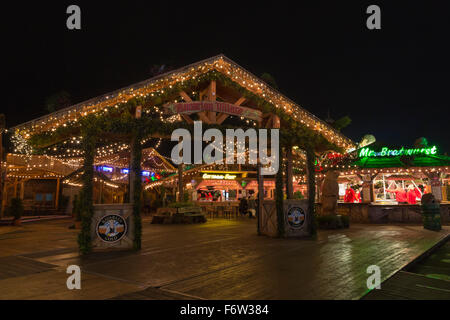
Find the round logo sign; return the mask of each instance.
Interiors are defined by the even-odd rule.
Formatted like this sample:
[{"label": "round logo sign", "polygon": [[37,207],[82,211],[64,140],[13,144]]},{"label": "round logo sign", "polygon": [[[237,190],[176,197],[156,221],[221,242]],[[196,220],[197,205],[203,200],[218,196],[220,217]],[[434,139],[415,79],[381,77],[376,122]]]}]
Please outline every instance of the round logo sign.
[{"label": "round logo sign", "polygon": [[306,215],[303,209],[299,207],[293,207],[289,209],[287,217],[288,221],[289,224],[292,228],[297,229],[301,228],[304,224],[306,217]]},{"label": "round logo sign", "polygon": [[125,235],[127,229],[127,225],[125,220],[121,215],[110,214],[112,215],[107,215],[102,218],[97,225],[97,235],[104,241],[110,243],[118,241]]}]

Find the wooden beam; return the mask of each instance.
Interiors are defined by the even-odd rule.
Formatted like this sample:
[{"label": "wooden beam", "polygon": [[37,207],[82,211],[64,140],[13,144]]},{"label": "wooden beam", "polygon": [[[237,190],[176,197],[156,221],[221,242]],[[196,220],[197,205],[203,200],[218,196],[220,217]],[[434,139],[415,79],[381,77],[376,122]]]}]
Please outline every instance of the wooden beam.
[{"label": "wooden beam", "polygon": [[187,115],[183,114],[180,114],[183,119],[189,124],[193,124],[193,120]]},{"label": "wooden beam", "polygon": [[218,124],[222,124],[224,120],[226,120],[227,119],[229,115],[224,113],[220,113],[217,119],[216,123]]},{"label": "wooden beam", "polygon": [[273,117],[271,114],[265,121],[264,126],[266,128],[271,128],[272,125]]},{"label": "wooden beam", "polygon": [[216,112],[211,112],[213,111],[209,112],[209,118],[212,124],[215,124],[216,122]]},{"label": "wooden beam", "polygon": [[212,80],[208,88],[208,100],[211,101],[215,101],[216,99],[216,81],[214,80]]},{"label": "wooden beam", "polygon": [[280,126],[280,118],[276,115],[272,115],[272,128],[278,128],[279,130]]},{"label": "wooden beam", "polygon": [[206,112],[199,112],[197,113],[200,119],[201,120],[206,123],[209,124],[211,124],[210,118],[208,118],[208,116],[204,113]]},{"label": "wooden beam", "polygon": [[182,98],[186,101],[188,102],[192,102],[192,100],[189,96],[185,91],[181,90],[179,93]]},{"label": "wooden beam", "polygon": [[234,104],[234,105],[239,106],[246,101],[246,98],[242,97],[238,99]]},{"label": "wooden beam", "polygon": [[[215,101],[216,99],[216,81],[214,80],[212,80],[209,85],[208,88],[208,100],[211,101]],[[212,124],[215,124],[216,122],[216,112],[212,111],[208,111],[206,115],[210,120]]]}]

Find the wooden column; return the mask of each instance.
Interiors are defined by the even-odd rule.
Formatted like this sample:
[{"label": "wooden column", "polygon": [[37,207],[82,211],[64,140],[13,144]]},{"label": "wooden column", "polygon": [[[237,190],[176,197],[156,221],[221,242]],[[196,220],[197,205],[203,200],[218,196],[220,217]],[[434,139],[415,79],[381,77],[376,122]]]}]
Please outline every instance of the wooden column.
[{"label": "wooden column", "polygon": [[16,198],[17,196],[17,192],[18,178],[16,178],[14,184],[13,198]]},{"label": "wooden column", "polygon": [[4,213],[7,201],[7,184],[5,180],[3,185],[2,192],[2,196],[0,200],[1,202],[0,218],[2,218],[4,217]]},{"label": "wooden column", "polygon": [[[211,101],[215,101],[216,99],[216,81],[214,80],[212,80],[208,88],[208,100]],[[217,119],[216,118],[216,112],[212,111],[211,111],[207,113],[209,120],[210,118],[211,123],[215,124]]]},{"label": "wooden column", "polygon": [[55,199],[55,209],[58,210],[59,208],[59,202],[60,186],[60,178],[57,178],[56,194]]},{"label": "wooden column", "polygon": [[257,209],[257,234],[259,235],[261,234],[260,229],[261,220],[261,216],[263,208],[264,196],[264,177],[265,176],[261,175],[261,171],[262,167],[258,159],[257,170],[258,188]]},{"label": "wooden column", "polygon": [[183,164],[179,164],[178,167],[178,190],[179,194],[178,201],[183,201],[184,197],[183,196]]},{"label": "wooden column", "polygon": [[293,199],[293,161],[292,148],[293,147],[290,146],[286,147],[286,157],[287,161],[286,168],[286,187],[287,199]]},{"label": "wooden column", "polygon": [[[139,166],[138,171],[140,172],[135,172],[135,168],[132,167],[136,158],[136,152],[138,147],[139,149],[140,143],[139,138],[133,133],[130,144],[130,153],[129,176],[129,203],[134,203],[135,185],[137,179],[141,180],[141,176],[140,161],[139,162]],[[135,118],[137,119],[141,118],[141,106],[137,106],[135,113]],[[141,152],[137,154],[140,157],[142,153]]]},{"label": "wooden column", "polygon": [[130,145],[130,155],[129,174],[129,203],[133,203],[134,196],[134,192],[135,186],[134,188],[135,181],[138,177],[137,178],[136,174],[132,168],[132,164],[134,163],[134,155],[135,151],[134,149],[135,141],[133,141],[137,138],[133,137],[131,142]]},{"label": "wooden column", "polygon": [[315,156],[314,152],[312,148],[308,148],[306,151],[306,168],[308,188],[308,211],[312,221],[308,224],[309,228],[310,235],[316,235],[315,216],[315,196],[316,192],[315,169],[314,161],[315,163]]},{"label": "wooden column", "polygon": [[[2,140],[3,128],[0,128],[0,199],[1,203],[0,210],[0,218],[3,218],[3,202],[4,192],[3,187],[4,183],[3,174],[3,150]],[[5,173],[5,177],[6,179],[6,175]]]},{"label": "wooden column", "polygon": [[25,187],[24,182],[25,184],[24,180],[21,181],[20,192],[20,199],[23,200],[24,198],[24,191]]}]

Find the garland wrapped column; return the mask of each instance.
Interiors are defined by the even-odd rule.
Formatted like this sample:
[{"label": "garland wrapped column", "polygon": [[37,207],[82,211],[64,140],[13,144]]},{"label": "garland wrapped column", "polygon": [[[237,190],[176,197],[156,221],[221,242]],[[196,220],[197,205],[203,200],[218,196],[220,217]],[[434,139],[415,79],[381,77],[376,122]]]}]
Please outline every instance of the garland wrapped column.
[{"label": "garland wrapped column", "polygon": [[285,148],[286,152],[286,189],[287,199],[293,199],[293,162],[292,147],[288,146]]},{"label": "garland wrapped column", "polygon": [[259,160],[258,159],[257,168],[258,187],[258,191],[257,204],[258,204],[257,209],[257,234],[261,236],[260,226],[264,200],[264,177],[261,173],[262,166]]},{"label": "garland wrapped column", "polygon": [[141,172],[142,148],[141,141],[139,133],[134,133],[131,143],[131,170],[130,199],[133,204],[133,213],[135,233],[133,248],[136,250],[142,249],[141,248],[142,226],[141,215],[140,216],[141,206],[142,189]]},{"label": "garland wrapped column", "polygon": [[285,225],[284,211],[283,204],[283,161],[279,161],[279,167],[278,171],[276,175],[275,188],[275,200],[277,217],[278,237],[283,237],[285,233],[284,227]]},{"label": "garland wrapped column", "polygon": [[91,224],[94,211],[93,204],[93,197],[94,159],[96,139],[95,130],[91,128],[96,126],[89,126],[83,130],[82,134],[83,136],[83,140],[82,149],[84,153],[83,174],[82,178],[83,184],[80,194],[79,208],[81,216],[81,230],[78,239],[79,249],[82,254],[86,254],[90,252],[92,248],[91,229]]},{"label": "garland wrapped column", "polygon": [[308,211],[310,214],[312,222],[309,225],[310,231],[310,235],[315,236],[317,232],[316,228],[315,207],[316,184],[315,177],[315,153],[311,147],[307,147],[306,150],[307,173],[308,193]]}]

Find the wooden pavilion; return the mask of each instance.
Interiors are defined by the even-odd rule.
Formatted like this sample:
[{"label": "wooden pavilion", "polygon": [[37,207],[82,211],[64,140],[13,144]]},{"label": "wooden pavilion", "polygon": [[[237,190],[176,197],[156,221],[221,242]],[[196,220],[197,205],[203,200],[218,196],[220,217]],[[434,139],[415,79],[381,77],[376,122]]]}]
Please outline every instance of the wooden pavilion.
[{"label": "wooden pavilion", "polygon": [[[219,55],[152,78],[80,103],[27,122],[10,129],[15,140],[15,153],[28,155],[34,153],[52,160],[59,160],[74,166],[84,167],[83,182],[86,194],[92,194],[92,188],[85,184],[93,179],[93,166],[116,165],[130,170],[130,202],[137,203],[143,181],[141,171],[145,164],[142,158],[142,150],[151,147],[170,137],[172,130],[179,127],[190,128],[195,120],[200,120],[208,127],[277,128],[297,128],[293,131],[303,132],[306,140],[321,139],[325,144],[339,149],[344,153],[355,149],[355,143],[331,126],[285,96],[245,69],[223,55]],[[286,175],[288,197],[292,195],[293,165],[298,160],[290,145],[285,154],[287,160]],[[181,196],[183,192],[183,166],[178,167],[178,188]],[[167,172],[175,169],[162,157]],[[326,151],[327,146],[322,150],[309,150],[309,158],[314,157],[313,152]],[[134,213],[138,217],[140,210],[136,204]]]}]

